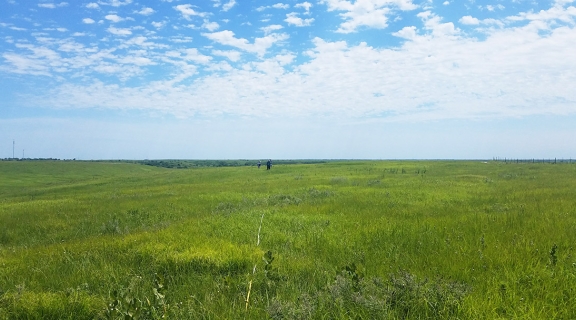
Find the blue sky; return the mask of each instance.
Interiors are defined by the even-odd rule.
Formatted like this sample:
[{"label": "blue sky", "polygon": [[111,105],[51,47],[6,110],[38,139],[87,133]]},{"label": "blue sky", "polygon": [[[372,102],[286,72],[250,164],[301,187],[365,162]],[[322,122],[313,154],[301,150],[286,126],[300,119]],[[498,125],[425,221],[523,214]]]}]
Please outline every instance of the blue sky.
[{"label": "blue sky", "polygon": [[534,1],[530,0],[375,0],[267,1],[217,0],[192,1],[180,0],[30,1],[0,0],[0,158],[16,156],[91,159],[241,159],[281,158],[444,159],[539,158],[576,158],[576,2],[569,0]]}]

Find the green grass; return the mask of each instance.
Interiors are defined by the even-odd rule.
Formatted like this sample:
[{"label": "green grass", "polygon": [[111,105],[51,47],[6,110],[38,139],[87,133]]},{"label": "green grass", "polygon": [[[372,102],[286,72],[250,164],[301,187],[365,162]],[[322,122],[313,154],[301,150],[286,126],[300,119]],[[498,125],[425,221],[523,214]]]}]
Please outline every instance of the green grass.
[{"label": "green grass", "polygon": [[576,249],[576,164],[477,162],[473,161],[361,161],[276,165],[269,171],[248,166],[173,169],[119,162],[0,161],[0,319],[75,319],[120,318],[130,314],[135,318],[244,319],[344,319],[355,318],[410,319],[431,318],[492,319],[496,318],[549,319],[576,319]]}]

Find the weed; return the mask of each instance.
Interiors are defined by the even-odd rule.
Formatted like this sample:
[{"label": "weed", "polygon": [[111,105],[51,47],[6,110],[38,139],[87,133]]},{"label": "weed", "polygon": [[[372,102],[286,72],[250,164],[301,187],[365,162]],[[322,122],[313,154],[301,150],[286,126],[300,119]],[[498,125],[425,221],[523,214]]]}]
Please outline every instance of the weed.
[{"label": "weed", "polygon": [[439,279],[435,281],[420,281],[414,276],[406,272],[391,275],[387,282],[382,281],[379,277],[366,278],[360,273],[355,265],[350,264],[337,274],[332,282],[312,296],[303,295],[294,302],[286,301],[276,298],[267,308],[268,315],[274,319],[299,319],[303,317],[310,318],[321,315],[331,318],[392,318],[440,318],[447,319],[457,317],[461,314],[460,306],[464,297],[469,291],[468,286],[454,282],[446,282]]},{"label": "weed", "polygon": [[554,243],[549,253],[550,257],[550,262],[552,266],[556,266],[558,260],[557,253],[557,245],[555,244]]},{"label": "weed", "polygon": [[120,226],[120,221],[115,215],[113,218],[102,224],[101,230],[102,234],[122,234],[122,230]]},{"label": "weed", "polygon": [[162,276],[155,274],[154,283],[151,297],[146,296],[142,297],[138,296],[134,291],[135,285],[139,285],[141,278],[137,276],[130,286],[114,290],[111,293],[112,301],[108,304],[104,314],[107,319],[160,319],[165,318],[168,313],[170,306],[165,300],[166,288],[164,284],[164,280]]}]

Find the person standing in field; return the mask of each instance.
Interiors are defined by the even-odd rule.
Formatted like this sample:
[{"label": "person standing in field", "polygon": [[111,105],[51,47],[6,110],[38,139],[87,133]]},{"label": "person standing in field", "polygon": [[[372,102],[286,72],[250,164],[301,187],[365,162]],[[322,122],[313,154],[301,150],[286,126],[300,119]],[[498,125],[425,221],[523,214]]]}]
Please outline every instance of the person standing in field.
[{"label": "person standing in field", "polygon": [[266,164],[267,166],[267,170],[270,170],[272,165],[271,159],[269,159]]},{"label": "person standing in field", "polygon": [[258,161],[257,165],[258,169],[259,169],[261,165],[261,161]]}]

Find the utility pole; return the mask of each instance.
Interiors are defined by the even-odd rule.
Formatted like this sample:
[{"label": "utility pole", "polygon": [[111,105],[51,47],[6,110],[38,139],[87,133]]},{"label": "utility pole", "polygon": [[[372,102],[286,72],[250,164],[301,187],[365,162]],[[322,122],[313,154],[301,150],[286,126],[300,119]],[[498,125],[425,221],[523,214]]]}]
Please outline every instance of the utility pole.
[{"label": "utility pole", "polygon": [[15,149],[15,140],[13,140],[13,160],[15,157],[14,151]]}]

